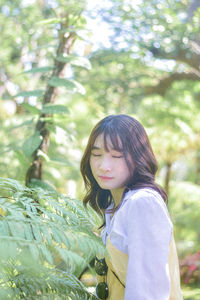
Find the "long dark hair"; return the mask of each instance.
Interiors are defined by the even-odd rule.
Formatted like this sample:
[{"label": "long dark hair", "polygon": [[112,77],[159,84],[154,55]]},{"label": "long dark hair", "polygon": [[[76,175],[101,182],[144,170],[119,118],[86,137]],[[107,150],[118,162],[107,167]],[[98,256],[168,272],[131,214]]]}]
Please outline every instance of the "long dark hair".
[{"label": "long dark hair", "polygon": [[[106,117],[97,124],[91,132],[85,151],[82,158],[80,167],[87,192],[83,200],[85,206],[89,203],[93,209],[103,216],[106,208],[111,204],[112,200],[111,192],[109,190],[105,190],[100,187],[93,176],[90,165],[90,161],[91,151],[97,137],[103,133],[105,147],[107,150],[107,137],[109,137],[114,149],[118,151],[122,151],[131,175],[125,190],[125,194],[127,190],[132,190],[140,188],[151,188],[157,191],[162,197],[167,204],[167,194],[159,185],[155,183],[155,176],[157,169],[157,163],[151,146],[147,135],[144,128],[139,121],[127,115],[121,114],[119,115],[111,115]],[[128,153],[134,163],[134,169],[128,159]]]}]

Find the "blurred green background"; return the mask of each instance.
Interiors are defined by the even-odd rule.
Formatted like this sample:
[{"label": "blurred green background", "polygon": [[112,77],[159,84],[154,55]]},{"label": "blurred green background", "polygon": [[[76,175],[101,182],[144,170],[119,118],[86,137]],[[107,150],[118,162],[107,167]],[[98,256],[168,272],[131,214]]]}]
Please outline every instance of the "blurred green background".
[{"label": "blurred green background", "polygon": [[12,1],[2,0],[0,6],[0,33],[1,37],[0,58],[0,163],[1,177],[15,179],[28,185],[54,188],[58,191],[81,200],[85,191],[79,169],[80,159],[89,134],[95,123],[106,115],[124,113],[134,116],[142,122],[148,133],[159,164],[157,180],[169,193],[169,208],[174,225],[175,237],[180,261],[182,285],[185,299],[200,299],[200,212],[200,40],[199,36],[200,20],[200,4],[198,0],[152,0],[148,1],[140,0],[135,1],[129,0],[90,1],[84,0],[16,0]]}]

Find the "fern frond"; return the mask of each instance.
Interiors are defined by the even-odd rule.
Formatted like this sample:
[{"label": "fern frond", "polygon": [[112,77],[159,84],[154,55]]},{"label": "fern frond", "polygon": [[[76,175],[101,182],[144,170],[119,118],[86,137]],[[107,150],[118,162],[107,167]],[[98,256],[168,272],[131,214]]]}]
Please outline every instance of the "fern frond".
[{"label": "fern frond", "polygon": [[[92,296],[78,279],[80,275],[90,262],[97,252],[103,254],[105,250],[100,238],[94,233],[95,229],[99,224],[99,218],[94,212],[86,211],[81,202],[75,199],[71,199],[55,191],[46,191],[39,188],[27,188],[15,180],[0,178],[0,238],[2,242],[0,245],[0,256],[1,260],[0,267],[0,284],[3,288],[2,295],[5,290],[9,291],[9,295],[12,295],[12,299],[34,299],[43,295],[53,295],[59,299],[92,299]],[[63,262],[60,270],[60,262]],[[13,298],[13,290],[15,297],[17,298]]]}]

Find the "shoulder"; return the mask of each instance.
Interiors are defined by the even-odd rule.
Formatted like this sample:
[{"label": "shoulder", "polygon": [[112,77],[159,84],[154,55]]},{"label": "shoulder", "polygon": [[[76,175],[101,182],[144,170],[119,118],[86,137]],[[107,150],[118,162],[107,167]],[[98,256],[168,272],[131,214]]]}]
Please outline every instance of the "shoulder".
[{"label": "shoulder", "polygon": [[164,219],[172,225],[168,210],[166,205],[163,199],[160,194],[156,191],[152,189],[148,188],[141,188],[143,189],[133,190],[129,191],[125,196],[123,206],[122,208],[126,214],[128,219],[131,219],[134,215],[134,218],[138,219],[139,218],[146,219],[144,218],[153,220],[155,217],[155,221],[159,219],[160,218]]},{"label": "shoulder", "polygon": [[[159,239],[160,237],[166,239],[166,241],[170,241],[173,228],[166,205],[159,193],[153,190],[144,188],[143,189],[133,190],[128,191],[125,196],[121,206],[114,216],[112,224],[111,241],[116,245],[119,250],[121,246],[126,245],[122,252],[127,253],[127,245],[133,240],[139,241],[142,237],[143,242],[145,241],[144,237]],[[123,243],[121,237],[125,238]]]},{"label": "shoulder", "polygon": [[167,211],[167,207],[163,199],[160,194],[156,191],[152,189],[148,188],[140,188],[142,189],[132,190],[128,191],[125,196],[124,201],[124,206],[130,207],[137,206],[141,207],[145,206],[157,206]]},{"label": "shoulder", "polygon": [[130,193],[127,199],[124,204],[124,213],[127,224],[127,231],[129,238],[132,236],[144,236],[142,237],[148,236],[157,240],[165,238],[168,243],[171,239],[173,229],[173,225],[171,221],[167,207],[164,201],[158,192],[150,189],[141,189],[134,193]]},{"label": "shoulder", "polygon": [[125,195],[125,196],[124,200],[131,199],[137,199],[142,197],[149,198],[149,197],[152,198],[159,198],[163,199],[162,198],[159,193],[155,190],[151,188],[142,188],[134,190],[129,190]]}]

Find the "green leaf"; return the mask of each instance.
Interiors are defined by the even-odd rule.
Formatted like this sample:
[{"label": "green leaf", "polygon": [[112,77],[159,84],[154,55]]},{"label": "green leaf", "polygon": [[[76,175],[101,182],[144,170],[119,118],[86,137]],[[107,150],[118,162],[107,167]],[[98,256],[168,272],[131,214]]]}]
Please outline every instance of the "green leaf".
[{"label": "green leaf", "polygon": [[30,103],[22,103],[21,106],[23,107],[29,112],[33,114],[40,114],[40,110],[34,106],[29,104]]},{"label": "green leaf", "polygon": [[44,256],[49,263],[53,265],[53,259],[51,254],[45,245],[46,244],[41,244],[40,249],[41,249]]},{"label": "green leaf", "polygon": [[[11,233],[13,237],[22,238],[24,238],[24,234],[22,228],[23,227],[18,224],[14,222],[9,222],[9,226]],[[14,213],[13,211],[12,213]]]},{"label": "green leaf", "polygon": [[48,244],[51,244],[52,242],[52,238],[50,233],[50,229],[45,226],[41,226],[40,230],[42,231],[44,237]]},{"label": "green leaf", "polygon": [[87,58],[78,56],[68,55],[61,55],[57,57],[56,56],[56,60],[60,62],[67,63],[69,62],[71,64],[77,66],[83,67],[89,70],[91,69],[91,64]]},{"label": "green leaf", "polygon": [[28,240],[33,240],[34,239],[33,230],[31,226],[31,224],[26,224],[28,225],[24,226],[24,230],[25,238]]},{"label": "green leaf", "polygon": [[84,87],[78,82],[73,80],[74,85],[75,83],[76,88],[76,92],[80,92],[79,93],[84,95],[86,92]]},{"label": "green leaf", "polygon": [[8,228],[8,223],[6,222],[2,222],[1,225],[0,229],[1,235],[9,236],[10,235],[9,226]]},{"label": "green leaf", "polygon": [[40,227],[36,224],[33,224],[35,225],[32,225],[33,234],[36,240],[36,241],[41,242],[43,242],[43,239],[40,231]]},{"label": "green leaf", "polygon": [[22,147],[22,149],[24,153],[27,157],[31,156],[33,153],[39,146],[41,144],[42,138],[40,135],[40,134],[37,130],[33,135],[26,140],[25,141]]},{"label": "green leaf", "polygon": [[49,85],[56,87],[59,87],[64,86],[69,92],[73,93],[78,92],[82,94],[85,94],[85,90],[83,86],[79,83],[73,80],[72,80],[61,78],[55,76],[51,78],[49,82]]},{"label": "green leaf", "polygon": [[44,91],[42,90],[34,90],[30,91],[27,91],[21,92],[15,95],[14,97],[29,97],[33,96],[38,97],[42,96],[44,93]]},{"label": "green leaf", "polygon": [[59,105],[45,104],[42,109],[41,112],[45,114],[64,114],[69,113],[68,109],[67,107],[63,105]]},{"label": "green leaf", "polygon": [[55,68],[51,66],[46,66],[44,67],[36,67],[26,71],[23,73],[33,73],[31,74],[40,73],[45,73],[53,70]]}]

